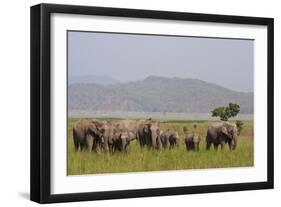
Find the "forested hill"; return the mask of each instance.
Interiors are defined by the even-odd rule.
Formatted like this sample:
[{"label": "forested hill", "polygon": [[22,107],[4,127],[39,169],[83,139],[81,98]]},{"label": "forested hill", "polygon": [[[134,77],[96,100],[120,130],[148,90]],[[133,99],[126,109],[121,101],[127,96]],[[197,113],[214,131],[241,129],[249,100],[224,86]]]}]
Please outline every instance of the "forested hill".
[{"label": "forested hill", "polygon": [[108,85],[97,83],[73,83],[68,86],[68,110],[99,111],[125,111],[148,112],[174,112],[207,113],[216,107],[226,105],[230,102],[234,102],[240,105],[241,109],[241,113],[245,113],[249,114],[253,113],[253,93],[236,92],[214,84],[206,82],[196,79],[169,78],[150,76],[143,80],[126,83],[117,83]]}]

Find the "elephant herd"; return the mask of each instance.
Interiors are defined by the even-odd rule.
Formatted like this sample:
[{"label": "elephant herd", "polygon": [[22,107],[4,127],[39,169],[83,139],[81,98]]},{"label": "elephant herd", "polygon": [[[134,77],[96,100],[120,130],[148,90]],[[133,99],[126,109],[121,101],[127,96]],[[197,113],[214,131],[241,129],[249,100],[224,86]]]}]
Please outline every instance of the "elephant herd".
[{"label": "elephant herd", "polygon": [[[172,149],[179,146],[180,140],[178,131],[167,130],[163,131],[160,128],[160,121],[149,118],[151,119],[139,120],[122,120],[102,121],[95,119],[81,119],[74,124],[73,129],[73,138],[75,150],[81,150],[96,151],[101,150],[113,152],[127,152],[131,141],[136,139],[141,148],[146,147],[150,149]],[[206,150],[210,149],[211,145],[213,145],[216,151],[220,145],[223,150],[224,145],[228,144],[230,150],[235,150],[236,146],[237,146],[238,134],[236,125],[229,122],[219,122],[217,123],[212,123],[208,126],[206,138]],[[187,151],[199,151],[199,146],[201,139],[201,137],[197,129],[197,125],[194,124],[192,132],[185,127],[183,128],[184,136],[184,141]]]}]

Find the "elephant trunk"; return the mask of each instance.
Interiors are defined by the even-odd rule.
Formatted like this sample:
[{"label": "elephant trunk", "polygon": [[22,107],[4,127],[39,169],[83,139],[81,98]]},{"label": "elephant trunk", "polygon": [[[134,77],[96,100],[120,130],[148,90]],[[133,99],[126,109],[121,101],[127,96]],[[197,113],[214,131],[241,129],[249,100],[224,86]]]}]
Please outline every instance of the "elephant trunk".
[{"label": "elephant trunk", "polygon": [[237,146],[237,138],[239,137],[235,136],[232,141],[232,148],[230,149],[235,150]]},{"label": "elephant trunk", "polygon": [[107,137],[103,137],[103,138],[102,142],[101,140],[103,148],[107,153],[109,150],[109,138]]},{"label": "elephant trunk", "polygon": [[151,134],[152,144],[153,149],[156,149],[157,147],[157,139],[158,135],[157,135],[156,131],[153,130]]},{"label": "elephant trunk", "polygon": [[197,153],[199,150],[199,143],[194,143],[194,149]]},{"label": "elephant trunk", "polygon": [[126,139],[122,139],[121,143],[122,147],[121,145],[121,150],[122,152],[126,152],[127,148],[126,149],[127,143]]},{"label": "elephant trunk", "polygon": [[157,149],[161,150],[160,149],[162,148],[162,144],[160,139],[160,135],[158,135],[157,138]]}]

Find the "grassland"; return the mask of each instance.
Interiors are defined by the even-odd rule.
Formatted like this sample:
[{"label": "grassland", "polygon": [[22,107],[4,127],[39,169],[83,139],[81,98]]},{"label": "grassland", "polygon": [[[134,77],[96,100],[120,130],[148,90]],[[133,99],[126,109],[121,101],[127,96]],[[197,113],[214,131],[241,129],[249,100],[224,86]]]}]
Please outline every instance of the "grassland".
[{"label": "grassland", "polygon": [[77,119],[73,118],[69,118],[68,123],[67,153],[68,175],[78,175],[85,174],[108,173],[134,172],[149,171],[175,170],[192,169],[217,168],[238,167],[253,166],[254,162],[253,125],[253,121],[243,121],[244,125],[244,129],[240,135],[237,148],[235,151],[230,152],[227,147],[222,151],[220,150],[216,151],[212,148],[209,152],[205,150],[205,138],[207,127],[211,121],[196,121],[202,139],[199,152],[187,152],[183,140],[183,126],[186,126],[191,129],[195,121],[173,120],[165,120],[161,121],[161,130],[169,129],[178,130],[180,137],[180,144],[179,148],[168,150],[163,149],[158,151],[145,149],[147,148],[141,149],[136,141],[131,142],[129,151],[127,154],[123,153],[115,153],[113,154],[101,152],[98,153],[85,151],[81,152],[75,152],[72,137],[72,129],[73,125]]}]

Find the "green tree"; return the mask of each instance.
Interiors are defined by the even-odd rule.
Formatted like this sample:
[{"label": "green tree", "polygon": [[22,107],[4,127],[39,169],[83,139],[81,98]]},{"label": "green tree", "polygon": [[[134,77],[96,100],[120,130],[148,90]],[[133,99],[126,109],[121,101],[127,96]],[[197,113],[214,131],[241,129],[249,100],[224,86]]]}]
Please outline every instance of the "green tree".
[{"label": "green tree", "polygon": [[212,117],[221,117],[219,118],[223,121],[227,121],[229,118],[234,117],[240,112],[240,106],[237,104],[233,103],[229,103],[229,105],[225,107],[221,107],[215,108],[215,109],[211,111],[212,115]]}]

